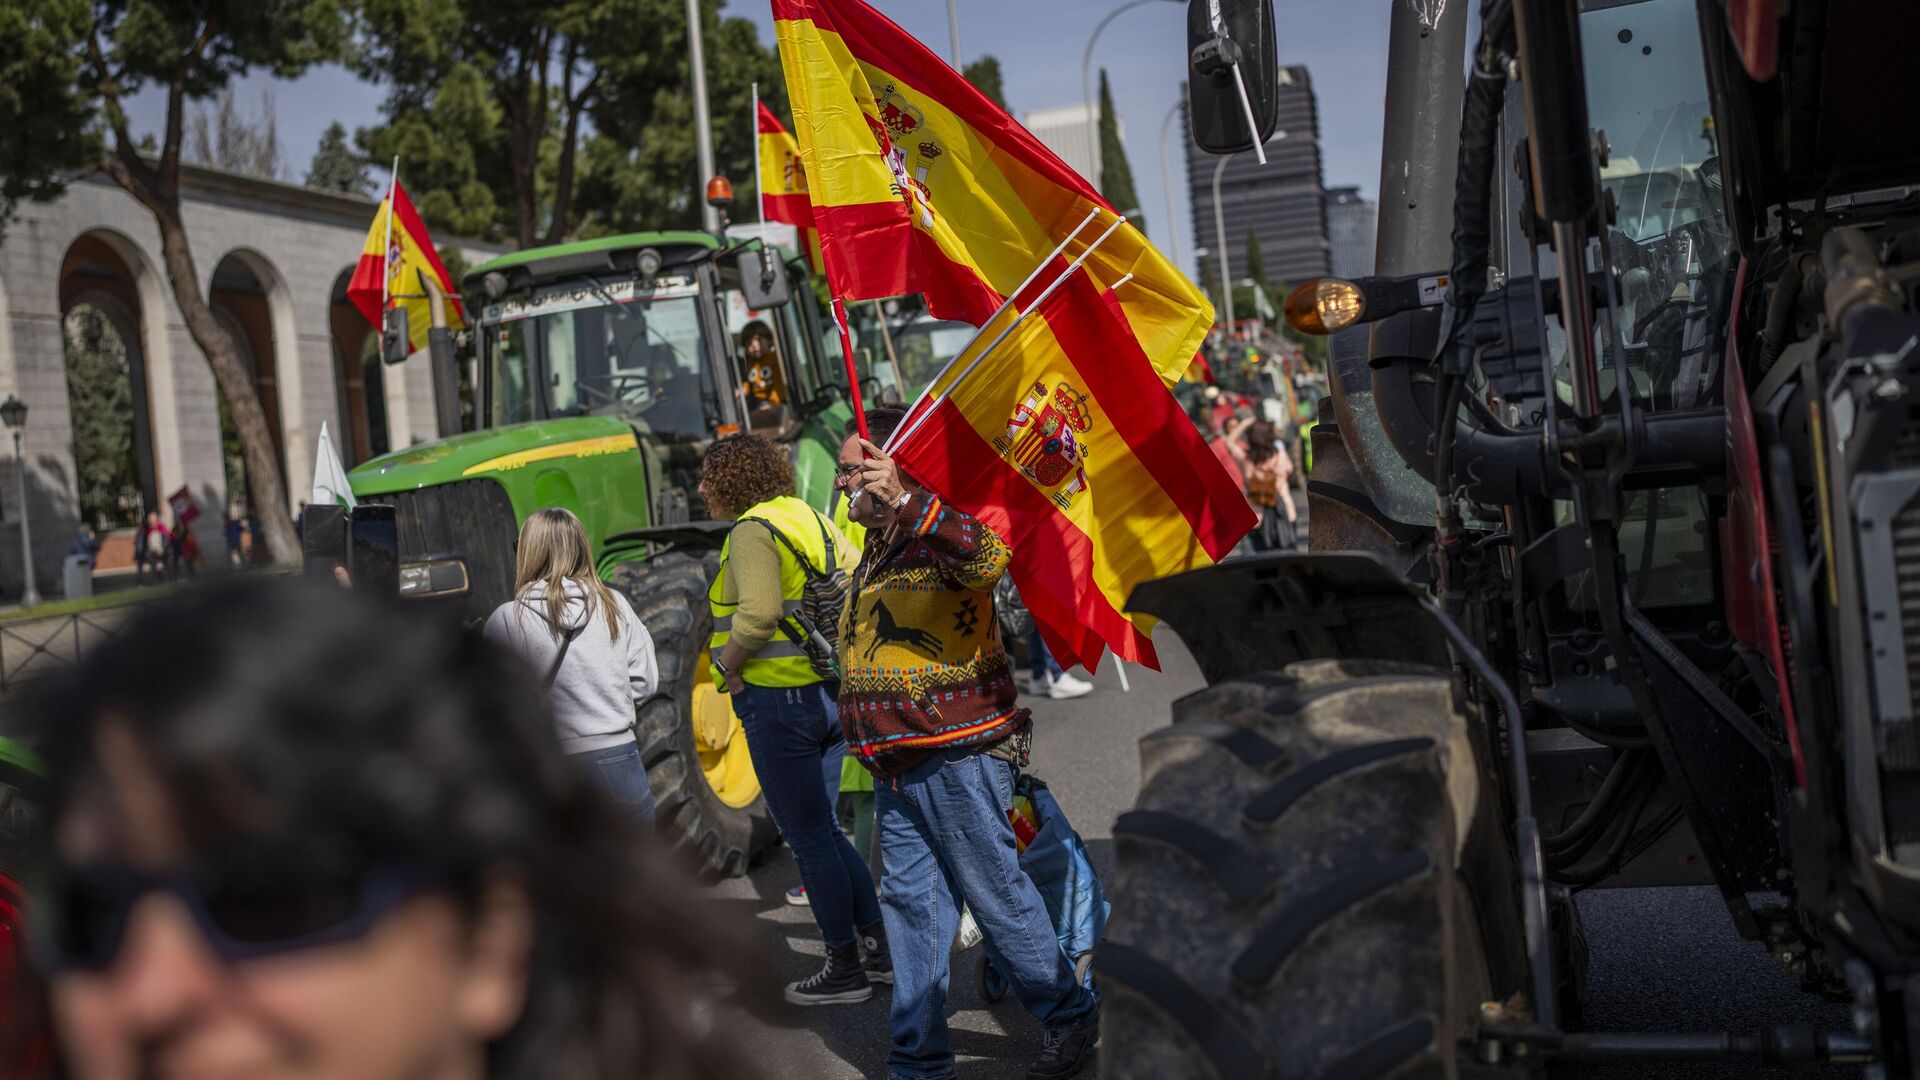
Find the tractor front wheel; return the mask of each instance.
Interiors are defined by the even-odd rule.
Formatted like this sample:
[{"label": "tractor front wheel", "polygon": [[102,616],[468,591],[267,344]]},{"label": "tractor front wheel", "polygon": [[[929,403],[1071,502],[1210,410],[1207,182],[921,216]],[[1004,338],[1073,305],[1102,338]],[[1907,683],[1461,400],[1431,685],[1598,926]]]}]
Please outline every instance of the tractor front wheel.
[{"label": "tractor front wheel", "polygon": [[716,877],[740,876],[777,842],[777,833],[749,759],[746,738],[729,699],[716,691],[709,674],[707,649],[713,621],[707,595],[710,570],[699,554],[669,552],[653,559],[619,564],[607,574],[607,583],[625,595],[652,637],[659,668],[659,692],[639,706],[635,730],[663,835],[693,853],[701,871]]}]

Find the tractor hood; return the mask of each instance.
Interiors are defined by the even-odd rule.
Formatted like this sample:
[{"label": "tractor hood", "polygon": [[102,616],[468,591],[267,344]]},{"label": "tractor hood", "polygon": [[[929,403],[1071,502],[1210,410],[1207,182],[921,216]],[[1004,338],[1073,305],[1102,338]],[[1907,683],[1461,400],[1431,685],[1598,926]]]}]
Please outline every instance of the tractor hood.
[{"label": "tractor hood", "polygon": [[612,416],[586,416],[534,422],[464,434],[374,458],[351,471],[348,478],[356,496],[380,495],[438,485],[486,475],[508,473],[538,462],[636,452],[637,444],[633,429],[624,421]]},{"label": "tractor hood", "polygon": [[1770,207],[1920,182],[1920,81],[1912,78],[1914,7],[1905,0],[1700,0],[1716,113],[1722,120],[1720,148],[1729,206],[1740,228],[1743,247],[1766,231]]}]

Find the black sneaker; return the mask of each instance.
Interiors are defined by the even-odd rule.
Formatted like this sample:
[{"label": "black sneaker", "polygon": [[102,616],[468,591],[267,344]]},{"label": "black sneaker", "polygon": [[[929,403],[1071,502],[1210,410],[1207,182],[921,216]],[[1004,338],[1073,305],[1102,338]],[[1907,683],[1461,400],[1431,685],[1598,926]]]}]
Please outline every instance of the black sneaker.
[{"label": "black sneaker", "polygon": [[842,948],[829,950],[826,962],[820,971],[806,979],[789,984],[785,989],[785,1000],[795,1005],[812,1006],[859,1003],[869,1000],[874,992],[862,965],[857,944],[850,944]]},{"label": "black sneaker", "polygon": [[1068,1031],[1046,1031],[1043,1036],[1043,1048],[1039,1057],[1026,1073],[1027,1080],[1064,1080],[1075,1075],[1093,1059],[1093,1046],[1098,1038],[1098,1020],[1081,1028]]},{"label": "black sneaker", "polygon": [[883,925],[877,922],[859,930],[859,934],[864,972],[870,982],[891,986],[894,981],[893,967]]}]

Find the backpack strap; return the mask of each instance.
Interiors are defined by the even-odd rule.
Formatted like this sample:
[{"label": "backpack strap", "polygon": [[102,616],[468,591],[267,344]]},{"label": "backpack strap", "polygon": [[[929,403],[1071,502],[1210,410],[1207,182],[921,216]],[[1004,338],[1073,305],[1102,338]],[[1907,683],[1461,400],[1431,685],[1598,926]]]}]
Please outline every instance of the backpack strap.
[{"label": "backpack strap", "polygon": [[[795,544],[770,522],[760,517],[745,517],[738,520],[742,522],[754,522],[762,525],[784,546],[792,553],[809,579],[816,580],[829,575],[815,569],[804,553],[800,552]],[[828,549],[829,565],[834,565],[832,561],[833,550],[829,539]]]}]

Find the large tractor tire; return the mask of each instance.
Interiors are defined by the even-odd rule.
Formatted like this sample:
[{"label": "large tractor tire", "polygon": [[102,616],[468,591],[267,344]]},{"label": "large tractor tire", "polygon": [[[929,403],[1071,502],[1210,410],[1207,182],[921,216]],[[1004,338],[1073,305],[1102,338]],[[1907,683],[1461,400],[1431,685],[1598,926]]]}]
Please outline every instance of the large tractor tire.
[{"label": "large tractor tire", "polygon": [[1175,723],[1141,740],[1143,787],[1135,808],[1114,825],[1118,859],[1113,915],[1095,961],[1104,999],[1101,1075],[1109,1080],[1179,1077],[1405,1080],[1458,1077],[1455,1046],[1493,985],[1476,907],[1457,868],[1483,792],[1478,756],[1465,722],[1453,714],[1445,672],[1419,666],[1320,660],[1290,664],[1285,672],[1227,680],[1175,703]]},{"label": "large tractor tire", "polygon": [[714,877],[740,876],[778,842],[778,835],[752,767],[743,730],[728,697],[717,692],[708,674],[708,645],[713,623],[707,592],[712,569],[699,554],[668,552],[648,561],[620,563],[607,574],[607,583],[624,594],[653,638],[659,669],[659,692],[638,707],[635,731],[654,800],[661,832],[693,855],[699,870]]}]

